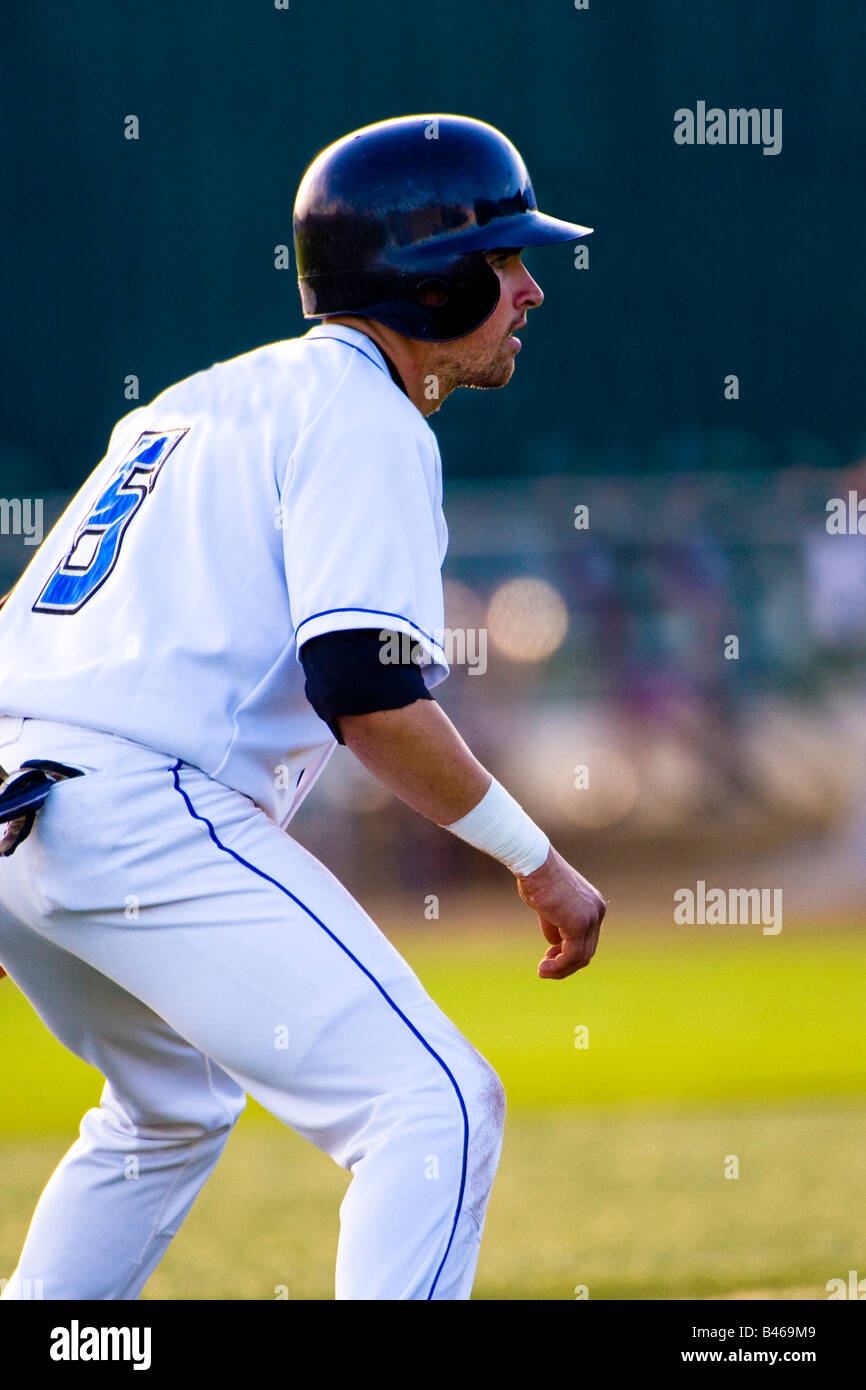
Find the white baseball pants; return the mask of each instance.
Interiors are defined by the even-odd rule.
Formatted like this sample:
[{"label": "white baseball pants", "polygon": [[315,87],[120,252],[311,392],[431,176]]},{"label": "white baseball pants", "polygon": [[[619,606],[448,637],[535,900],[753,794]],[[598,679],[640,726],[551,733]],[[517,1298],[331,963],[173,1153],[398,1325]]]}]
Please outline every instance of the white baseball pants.
[{"label": "white baseball pants", "polygon": [[86,775],[54,785],[29,837],[0,866],[0,961],[54,1034],[107,1078],[100,1106],[84,1115],[78,1140],[63,1158],[43,1192],[4,1299],[23,1298],[39,1279],[45,1299],[136,1299],[216,1163],[248,1094],[354,1174],[341,1208],[335,1297],[362,1300],[468,1300],[502,1136],[505,1097],[497,1075],[430,999],[405,961],[333,875],[243,795],[176,760],[123,739],[43,721],[0,720],[0,762],[11,772],[27,758],[46,757],[83,769]]}]

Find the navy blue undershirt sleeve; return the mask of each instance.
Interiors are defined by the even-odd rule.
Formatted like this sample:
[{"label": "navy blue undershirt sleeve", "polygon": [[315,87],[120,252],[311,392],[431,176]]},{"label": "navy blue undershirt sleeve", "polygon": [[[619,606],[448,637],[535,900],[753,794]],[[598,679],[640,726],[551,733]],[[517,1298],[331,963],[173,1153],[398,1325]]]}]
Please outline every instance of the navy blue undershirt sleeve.
[{"label": "navy blue undershirt sleeve", "polygon": [[[339,744],[344,744],[337,721],[341,715],[352,715],[405,707],[419,699],[432,699],[424,681],[417,659],[421,652],[417,643],[399,634],[392,634],[395,640],[386,646],[380,629],[352,629],[315,636],[302,645],[299,655],[306,677],[305,690],[308,700],[319,716],[331,729]],[[406,662],[381,661],[382,650],[406,656]]]}]

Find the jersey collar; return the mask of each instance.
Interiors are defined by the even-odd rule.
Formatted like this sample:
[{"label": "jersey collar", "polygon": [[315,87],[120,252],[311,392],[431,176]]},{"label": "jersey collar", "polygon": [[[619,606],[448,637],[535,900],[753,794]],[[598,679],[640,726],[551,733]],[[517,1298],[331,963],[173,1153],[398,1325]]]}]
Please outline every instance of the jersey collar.
[{"label": "jersey collar", "polygon": [[382,371],[388,373],[388,367],[384,356],[372,339],[362,332],[341,324],[320,323],[314,326],[303,336],[308,338],[321,337],[342,341],[359,350]]},{"label": "jersey collar", "polygon": [[387,373],[401,392],[409,399],[407,390],[396,368],[390,359],[369,336],[360,331],[341,324],[321,323],[313,327],[303,336],[339,340],[356,349],[382,371]]}]

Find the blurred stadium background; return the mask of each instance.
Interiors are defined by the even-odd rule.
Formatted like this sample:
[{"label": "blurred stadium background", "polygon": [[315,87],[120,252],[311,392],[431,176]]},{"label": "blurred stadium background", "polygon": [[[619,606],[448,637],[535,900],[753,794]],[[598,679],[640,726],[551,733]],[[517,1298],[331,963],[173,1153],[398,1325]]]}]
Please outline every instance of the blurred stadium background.
[{"label": "blurred stadium background", "polygon": [[[501,124],[525,153],[543,207],[595,226],[588,271],[575,270],[568,251],[526,257],[546,292],[507,392],[456,395],[432,421],[443,448],[449,543],[445,619],[457,642],[452,677],[436,694],[475,750],[611,901],[599,955],[589,971],[559,986],[534,979],[543,942],[505,872],[394,803],[342,749],[292,826],[389,931],[436,998],[503,1075],[512,1111],[476,1287],[478,1298],[691,1297],[825,1298],[827,1280],[866,1269],[863,907],[866,873],[866,536],[828,532],[829,499],[866,496],[863,336],[864,16],[848,7],[669,4],[577,12],[565,2],[409,10],[389,0],[372,10],[339,0],[277,12],[225,0],[180,14],[161,0],[132,21],[115,7],[11,6],[14,58],[3,77],[4,167],[7,325],[0,348],[0,499],[43,499],[45,532],[102,453],[131,372],[145,401],[182,374],[302,328],[291,275],[273,270],[273,246],[290,240],[291,194],[309,157],[348,128],[407,110],[456,110]],[[253,1106],[146,1296],[180,1298],[329,1298],[342,1175]],[[0,1275],[10,1272],[35,1197],[100,1087],[94,1072],[61,1052],[9,983],[0,995]],[[676,147],[672,112],[697,101],[784,109],[784,152]],[[696,885],[782,890],[784,927],[676,925],[673,894]],[[0,592],[15,580],[33,552],[7,525],[0,536]],[[141,140],[124,142],[122,120],[140,114]],[[724,399],[726,374],[738,374],[740,399]]]}]

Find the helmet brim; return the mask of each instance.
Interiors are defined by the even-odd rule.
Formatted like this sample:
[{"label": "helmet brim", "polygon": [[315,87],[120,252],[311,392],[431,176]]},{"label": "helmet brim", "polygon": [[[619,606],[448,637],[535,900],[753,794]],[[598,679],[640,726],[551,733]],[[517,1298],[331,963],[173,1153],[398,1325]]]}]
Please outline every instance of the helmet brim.
[{"label": "helmet brim", "polygon": [[[498,224],[491,224],[482,231],[492,234],[494,238],[478,248],[487,250],[499,246],[529,247],[561,243],[578,239],[593,232],[593,228],[571,223],[533,210]],[[509,233],[510,228],[517,240],[502,241],[501,237]]]},{"label": "helmet brim", "polygon": [[483,226],[473,226],[465,232],[457,231],[400,250],[388,253],[395,262],[406,261],[419,262],[429,259],[438,261],[474,252],[505,248],[518,249],[565,243],[576,240],[593,232],[593,228],[555,218],[533,209],[513,216],[494,218]]}]

